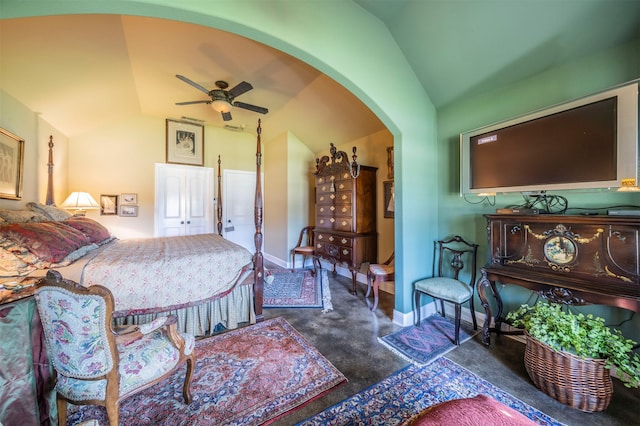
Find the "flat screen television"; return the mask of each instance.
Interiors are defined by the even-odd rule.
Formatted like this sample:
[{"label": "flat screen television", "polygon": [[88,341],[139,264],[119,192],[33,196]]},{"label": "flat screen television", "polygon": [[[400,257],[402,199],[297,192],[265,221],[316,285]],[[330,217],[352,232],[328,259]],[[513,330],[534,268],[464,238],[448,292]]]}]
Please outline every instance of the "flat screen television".
[{"label": "flat screen television", "polygon": [[553,191],[558,190],[584,190],[611,189],[626,186],[635,186],[638,178],[638,83],[633,83],[538,111],[509,120],[460,134],[460,189],[462,194]]}]

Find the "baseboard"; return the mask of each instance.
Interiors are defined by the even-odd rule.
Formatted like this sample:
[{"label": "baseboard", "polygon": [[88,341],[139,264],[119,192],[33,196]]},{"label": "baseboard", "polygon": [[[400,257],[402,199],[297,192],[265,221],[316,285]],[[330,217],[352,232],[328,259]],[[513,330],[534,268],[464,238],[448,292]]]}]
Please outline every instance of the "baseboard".
[{"label": "baseboard", "polygon": [[[413,325],[415,321],[415,314],[413,310],[405,314],[394,309],[393,320],[394,323],[403,327]],[[425,318],[438,312],[433,301],[421,306],[421,313],[420,311],[421,318]],[[463,307],[461,311],[461,320],[470,324],[472,324],[472,318],[470,309],[467,307]],[[476,320],[479,328],[484,322],[486,317],[485,313],[476,311]],[[445,303],[445,313],[454,313],[454,304]],[[490,326],[494,325],[492,319]]]}]

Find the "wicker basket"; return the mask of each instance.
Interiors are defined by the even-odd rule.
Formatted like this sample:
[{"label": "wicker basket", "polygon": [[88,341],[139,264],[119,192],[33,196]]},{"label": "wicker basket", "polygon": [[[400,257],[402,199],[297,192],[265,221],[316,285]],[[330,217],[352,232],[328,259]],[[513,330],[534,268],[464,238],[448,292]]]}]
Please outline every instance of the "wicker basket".
[{"label": "wicker basket", "polygon": [[527,342],[525,352],[525,365],[528,375],[537,387],[553,398],[576,409],[587,412],[603,411],[607,408],[612,398],[613,388],[609,369],[606,369],[604,360],[596,359],[583,359],[569,353],[557,351],[527,334]]}]

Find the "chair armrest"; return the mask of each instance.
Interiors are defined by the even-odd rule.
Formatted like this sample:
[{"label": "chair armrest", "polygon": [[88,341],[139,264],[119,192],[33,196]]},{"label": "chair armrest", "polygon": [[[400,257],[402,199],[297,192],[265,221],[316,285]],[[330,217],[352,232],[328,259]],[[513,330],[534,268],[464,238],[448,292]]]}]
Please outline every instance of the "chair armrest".
[{"label": "chair armrest", "polygon": [[143,336],[164,327],[171,326],[177,323],[177,319],[173,314],[165,317],[159,317],[152,321],[151,322],[139,325],[129,325],[113,329],[118,343],[124,343],[138,339]]}]

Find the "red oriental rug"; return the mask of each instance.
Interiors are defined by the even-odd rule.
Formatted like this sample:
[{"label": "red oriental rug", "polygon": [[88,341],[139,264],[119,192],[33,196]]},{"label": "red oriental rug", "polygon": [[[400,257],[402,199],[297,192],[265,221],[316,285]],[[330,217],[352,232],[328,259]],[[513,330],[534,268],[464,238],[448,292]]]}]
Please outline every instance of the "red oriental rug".
[{"label": "red oriental rug", "polygon": [[[195,342],[197,362],[191,387],[193,398],[191,405],[185,405],[181,391],[186,367],[181,369],[168,379],[122,402],[120,409],[120,425],[251,425],[268,424],[332,390],[338,385],[346,382],[346,378],[283,318],[273,318],[257,324],[234,330]],[[94,419],[106,425],[106,411],[100,406],[69,406],[68,424]]]}]

